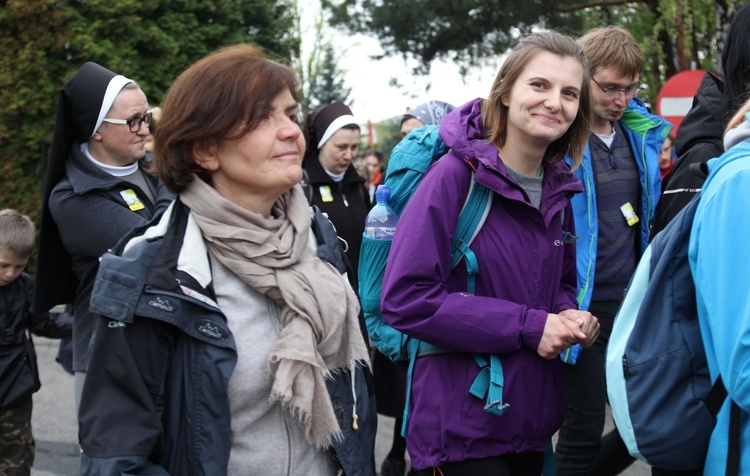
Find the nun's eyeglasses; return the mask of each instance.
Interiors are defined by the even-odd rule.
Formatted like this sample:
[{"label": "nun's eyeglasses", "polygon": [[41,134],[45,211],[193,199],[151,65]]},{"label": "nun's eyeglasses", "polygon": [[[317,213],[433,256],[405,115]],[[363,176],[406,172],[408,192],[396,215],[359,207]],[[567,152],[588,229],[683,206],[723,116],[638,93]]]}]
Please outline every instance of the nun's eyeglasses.
[{"label": "nun's eyeglasses", "polygon": [[136,117],[128,120],[118,119],[104,118],[103,121],[108,123],[124,125],[128,125],[131,133],[137,133],[140,129],[143,123],[150,127],[152,124],[152,113],[148,112],[142,117]]}]

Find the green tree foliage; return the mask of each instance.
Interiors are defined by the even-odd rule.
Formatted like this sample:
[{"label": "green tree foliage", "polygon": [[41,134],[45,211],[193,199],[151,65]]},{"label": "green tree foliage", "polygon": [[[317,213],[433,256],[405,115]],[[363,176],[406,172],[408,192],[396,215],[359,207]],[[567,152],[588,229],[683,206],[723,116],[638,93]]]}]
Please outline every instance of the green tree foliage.
[{"label": "green tree foliage", "polygon": [[70,34],[65,12],[52,1],[20,1],[0,2],[0,49],[3,53],[0,59],[0,152],[0,208],[10,207],[34,215],[39,208],[42,166],[40,160],[44,138],[50,136],[54,118],[57,90],[60,85],[60,79],[67,73],[67,66],[62,62],[49,61],[51,57],[65,58],[65,37]]},{"label": "green tree foliage", "polygon": [[402,116],[397,116],[374,124],[377,135],[378,142],[375,147],[382,152],[384,156],[384,166],[387,167],[392,149],[400,142],[402,138],[400,130]]},{"label": "green tree foliage", "polygon": [[42,141],[52,136],[59,87],[86,61],[93,61],[139,82],[152,105],[158,104],[174,78],[197,59],[222,46],[243,42],[256,44],[266,49],[271,57],[286,63],[300,51],[300,39],[295,28],[294,0],[229,0],[213,2],[190,0],[152,0],[148,2],[132,0],[95,0],[62,2],[53,0],[10,0],[0,2],[0,102],[0,208],[13,207],[36,218],[40,208],[40,194],[43,165]]},{"label": "green tree foliage", "polygon": [[[344,72],[339,68],[338,63],[342,53],[333,46],[331,39],[324,34],[327,22],[323,14],[319,12],[314,18],[311,35],[313,40],[312,49],[303,57],[301,51],[298,57],[293,58],[293,65],[299,77],[301,91],[300,104],[300,113],[303,118],[319,106],[336,102],[349,103],[351,88],[346,87],[344,80]],[[300,37],[305,34],[301,23],[303,14],[298,14],[298,27]]]},{"label": "green tree foliage", "polygon": [[386,54],[401,54],[418,58],[422,64],[421,72],[426,72],[431,61],[437,58],[452,60],[460,64],[473,65],[487,58],[503,52],[514,44],[519,35],[529,32],[533,27],[544,24],[562,31],[575,31],[580,22],[574,15],[560,12],[556,7],[557,2],[552,0],[536,0],[524,2],[496,0],[393,0],[386,2],[378,0],[322,0],[323,7],[331,13],[331,23],[356,32],[371,34],[379,39]]},{"label": "green tree foliage", "polygon": [[721,46],[733,14],[746,0],[650,0],[639,2],[633,2],[582,9],[579,14],[583,20],[583,32],[598,26],[613,24],[624,26],[638,38],[646,60],[641,78],[647,89],[638,95],[647,102],[653,103],[660,88],[667,79],[680,71],[695,68],[721,73]]},{"label": "green tree foliage", "polygon": [[520,36],[536,28],[553,29],[577,37],[590,28],[612,24],[621,25],[631,30],[639,40],[647,58],[643,79],[647,86],[644,94],[646,99],[654,99],[659,88],[666,79],[680,70],[689,69],[693,63],[700,68],[717,70],[717,56],[732,15],[746,0],[535,0],[522,2],[505,0],[393,0],[386,2],[379,0],[323,0],[324,7],[331,12],[332,23],[349,31],[369,34],[379,38],[386,54],[417,58],[420,63],[417,73],[427,73],[431,60],[439,58],[456,62],[466,67],[494,59],[514,44]]},{"label": "green tree foliage", "polygon": [[323,48],[322,59],[319,72],[319,77],[315,87],[312,91],[314,104],[319,105],[328,104],[336,101],[344,103],[348,103],[351,90],[345,86],[343,73],[338,66],[338,56],[332,44],[328,43]]}]

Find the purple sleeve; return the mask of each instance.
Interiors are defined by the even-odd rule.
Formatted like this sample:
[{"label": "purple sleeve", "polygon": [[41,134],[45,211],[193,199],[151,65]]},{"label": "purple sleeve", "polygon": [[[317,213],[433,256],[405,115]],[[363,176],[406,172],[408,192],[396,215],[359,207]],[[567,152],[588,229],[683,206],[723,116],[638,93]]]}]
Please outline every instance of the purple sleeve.
[{"label": "purple sleeve", "polygon": [[[381,298],[381,310],[387,323],[407,334],[436,345],[461,352],[504,353],[515,351],[524,346],[536,350],[546,324],[547,311],[528,308],[524,305],[495,297],[468,295],[450,272],[450,248],[459,213],[467,194],[470,181],[470,170],[461,161],[441,159],[425,177],[400,218],[386,269]],[[482,263],[488,269],[492,269],[492,263]],[[456,158],[450,155],[445,158]]]}]

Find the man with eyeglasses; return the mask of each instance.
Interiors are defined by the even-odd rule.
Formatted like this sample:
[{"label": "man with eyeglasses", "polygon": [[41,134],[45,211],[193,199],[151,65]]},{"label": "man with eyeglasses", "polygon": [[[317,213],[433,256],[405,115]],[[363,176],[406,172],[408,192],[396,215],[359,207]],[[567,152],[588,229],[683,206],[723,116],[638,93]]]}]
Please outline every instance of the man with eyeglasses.
[{"label": "man with eyeglasses", "polygon": [[610,26],[591,30],[579,40],[589,61],[592,105],[591,132],[582,163],[575,173],[584,185],[584,193],[576,195],[572,200],[577,239],[578,296],[580,309],[589,311],[598,318],[601,326],[599,339],[594,345],[568,357],[564,371],[568,398],[567,413],[560,431],[555,455],[557,475],[618,474],[633,461],[616,430],[602,438],[606,412],[605,351],[621,299],[639,260],[648,243],[649,230],[660,191],[661,180],[658,159],[661,147],[673,126],[664,119],[651,114],[637,96],[644,59],[635,38],[625,28]]},{"label": "man with eyeglasses", "polygon": [[172,196],[156,177],[146,172],[140,165],[145,153],[145,142],[151,120],[146,97],[136,83],[97,64],[88,61],[75,73],[60,91],[54,134],[44,185],[35,290],[32,307],[38,311],[45,311],[61,303],[73,303],[73,366],[77,406],[87,367],[89,344],[95,319],[88,309],[91,290],[101,256],[132,230],[147,223],[171,203]]}]

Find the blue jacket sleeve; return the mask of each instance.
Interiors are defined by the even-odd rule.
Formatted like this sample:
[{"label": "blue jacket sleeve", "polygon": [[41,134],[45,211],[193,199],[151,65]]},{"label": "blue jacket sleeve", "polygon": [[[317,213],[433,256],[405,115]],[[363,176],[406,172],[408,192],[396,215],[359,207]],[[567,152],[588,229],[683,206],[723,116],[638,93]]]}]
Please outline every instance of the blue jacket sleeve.
[{"label": "blue jacket sleeve", "polygon": [[750,248],[746,242],[750,232],[750,221],[745,204],[750,203],[750,169],[734,175],[723,183],[716,193],[704,195],[699,206],[691,235],[690,250],[692,269],[696,286],[701,327],[712,377],[720,373],[730,396],[745,412],[750,412],[750,294],[747,290],[747,285],[750,281]]}]

